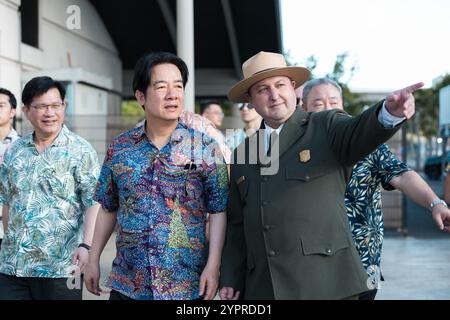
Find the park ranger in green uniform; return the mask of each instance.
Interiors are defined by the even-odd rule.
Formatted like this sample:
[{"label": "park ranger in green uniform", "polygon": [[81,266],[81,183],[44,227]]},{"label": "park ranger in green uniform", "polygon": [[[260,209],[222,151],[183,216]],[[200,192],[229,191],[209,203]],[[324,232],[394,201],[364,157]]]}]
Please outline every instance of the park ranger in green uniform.
[{"label": "park ranger in green uniform", "polygon": [[[309,114],[296,107],[295,89],[309,79],[309,70],[299,67],[287,67],[283,55],[261,51],[243,64],[244,78],[229,91],[228,98],[234,102],[250,102],[264,119],[259,133],[245,140],[235,151],[231,170],[227,233],[222,259],[220,293],[221,299],[344,299],[356,297],[360,293],[368,290],[368,279],[352,241],[347,219],[344,198],[347,182],[354,164],[392,136],[404,121],[414,115],[414,98],[412,93],[424,85],[419,83],[390,94],[383,100],[357,117],[352,118],[342,111],[335,110]],[[257,149],[256,161],[252,161],[255,149]]]}]

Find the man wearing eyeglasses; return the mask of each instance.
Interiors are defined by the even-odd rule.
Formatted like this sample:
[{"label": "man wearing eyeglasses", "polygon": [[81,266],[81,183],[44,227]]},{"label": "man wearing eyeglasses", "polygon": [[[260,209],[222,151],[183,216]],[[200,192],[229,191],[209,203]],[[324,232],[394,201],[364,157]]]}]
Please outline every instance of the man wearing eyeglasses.
[{"label": "man wearing eyeglasses", "polygon": [[99,174],[99,165],[96,152],[89,143],[71,131],[64,125],[65,113],[65,89],[62,84],[48,77],[37,77],[27,83],[22,93],[23,111],[34,128],[33,132],[16,141],[6,153],[1,171],[0,202],[3,206],[3,223],[5,235],[0,254],[0,300],[49,300],[60,299],[81,300],[82,296],[81,281],[78,287],[70,278],[73,271],[82,271],[88,259],[88,253],[92,239],[95,221],[99,206],[93,199],[94,192]]}]

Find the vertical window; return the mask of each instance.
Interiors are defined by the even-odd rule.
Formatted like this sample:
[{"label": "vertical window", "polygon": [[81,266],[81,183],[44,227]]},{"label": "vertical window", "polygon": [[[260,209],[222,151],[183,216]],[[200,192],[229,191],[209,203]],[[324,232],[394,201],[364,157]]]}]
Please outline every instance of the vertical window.
[{"label": "vertical window", "polygon": [[31,46],[38,48],[39,46],[39,9],[38,11],[39,0],[22,0],[20,8],[21,14],[21,20],[22,42]]}]

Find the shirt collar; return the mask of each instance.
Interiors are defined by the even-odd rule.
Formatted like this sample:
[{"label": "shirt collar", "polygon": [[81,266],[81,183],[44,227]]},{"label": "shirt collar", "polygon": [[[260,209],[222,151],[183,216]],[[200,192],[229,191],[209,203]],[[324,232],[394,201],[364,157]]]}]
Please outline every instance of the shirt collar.
[{"label": "shirt collar", "polygon": [[11,130],[7,136],[5,137],[3,141],[8,141],[10,142],[17,139],[19,137],[18,134],[14,128],[11,128]]},{"label": "shirt collar", "polygon": [[265,129],[265,133],[266,135],[270,135],[273,131],[277,131],[275,132],[279,135],[281,131],[284,126],[284,123],[282,124],[276,129],[271,128],[268,124],[264,122]]},{"label": "shirt collar", "polygon": [[268,124],[264,122],[265,130],[264,128],[265,139],[265,143],[264,141],[265,147],[265,151],[267,152],[269,148],[269,143],[271,134],[275,131],[278,135],[279,135],[281,131],[284,126],[284,123],[280,125],[277,129],[274,129],[267,125]]},{"label": "shirt collar", "polygon": [[[184,124],[178,118],[178,122],[177,126],[171,136],[170,140],[170,144],[182,142],[183,138],[185,135],[177,133],[178,130],[188,130],[188,127]],[[144,120],[142,124],[137,127],[135,132],[133,133],[133,137],[135,141],[136,144],[147,138],[146,130],[145,129],[147,124],[147,120]]]},{"label": "shirt collar", "polygon": [[65,146],[67,145],[69,141],[69,137],[68,135],[70,131],[69,130],[65,125],[63,125],[61,130],[57,137],[54,141],[51,146]]},{"label": "shirt collar", "polygon": [[[66,146],[69,142],[69,135],[68,137],[69,132],[70,132],[68,128],[63,124],[61,129],[56,138],[49,147],[60,146],[58,147]],[[25,142],[27,146],[33,146],[34,148],[35,144],[34,138],[35,136],[35,131],[24,137]]]},{"label": "shirt collar", "polygon": [[145,128],[146,124],[146,120],[145,120],[137,126],[134,133],[132,135],[133,139],[134,139],[136,144],[143,140],[146,136]]}]

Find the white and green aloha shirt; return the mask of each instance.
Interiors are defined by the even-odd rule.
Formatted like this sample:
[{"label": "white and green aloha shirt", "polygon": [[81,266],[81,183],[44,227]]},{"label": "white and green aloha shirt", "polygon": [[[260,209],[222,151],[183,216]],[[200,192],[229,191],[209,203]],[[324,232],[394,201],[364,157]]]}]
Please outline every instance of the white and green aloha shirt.
[{"label": "white and green aloha shirt", "polygon": [[37,151],[32,133],[20,139],[7,151],[3,161],[0,178],[0,204],[10,206],[8,229],[4,236],[0,256],[0,273],[21,277],[60,278],[68,277],[73,255],[78,245],[82,241],[85,210],[95,204],[93,197],[99,174],[99,166],[97,154],[89,143],[63,126],[56,140],[41,154]]}]

